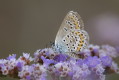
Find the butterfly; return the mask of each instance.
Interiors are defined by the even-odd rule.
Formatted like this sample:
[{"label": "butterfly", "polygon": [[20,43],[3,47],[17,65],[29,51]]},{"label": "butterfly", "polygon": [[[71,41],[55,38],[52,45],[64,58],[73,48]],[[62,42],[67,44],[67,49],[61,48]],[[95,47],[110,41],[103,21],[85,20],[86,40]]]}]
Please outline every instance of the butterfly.
[{"label": "butterfly", "polygon": [[73,56],[75,56],[71,54],[75,54],[75,52],[79,52],[85,49],[86,48],[87,48],[89,42],[89,38],[88,34],[84,29],[84,24],[80,16],[77,12],[71,11],[69,12],[68,13],[64,19],[60,27],[55,39],[55,45],[54,43],[55,47],[56,51],[57,51],[68,54],[68,55]]}]

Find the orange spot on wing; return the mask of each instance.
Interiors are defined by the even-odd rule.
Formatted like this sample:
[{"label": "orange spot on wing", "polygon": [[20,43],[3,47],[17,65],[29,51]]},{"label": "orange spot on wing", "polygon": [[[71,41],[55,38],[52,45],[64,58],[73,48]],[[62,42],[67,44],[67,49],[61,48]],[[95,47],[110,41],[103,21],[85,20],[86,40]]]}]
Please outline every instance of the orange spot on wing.
[{"label": "orange spot on wing", "polygon": [[80,51],[81,50],[81,46],[79,46],[79,48],[78,46],[76,51]]},{"label": "orange spot on wing", "polygon": [[80,29],[78,22],[78,19],[75,18],[77,17],[71,16],[68,17],[73,20],[74,24],[76,29]]}]

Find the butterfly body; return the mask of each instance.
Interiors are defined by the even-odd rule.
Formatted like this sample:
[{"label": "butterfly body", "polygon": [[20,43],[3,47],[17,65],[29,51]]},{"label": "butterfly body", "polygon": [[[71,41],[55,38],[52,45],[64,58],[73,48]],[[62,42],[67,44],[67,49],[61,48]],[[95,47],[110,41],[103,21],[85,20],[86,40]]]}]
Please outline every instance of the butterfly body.
[{"label": "butterfly body", "polygon": [[56,50],[62,52],[66,53],[79,52],[86,48],[88,44],[89,39],[88,34],[84,29],[84,25],[82,20],[78,13],[76,12],[70,11],[66,16],[63,21],[58,32],[56,36],[55,43]]}]

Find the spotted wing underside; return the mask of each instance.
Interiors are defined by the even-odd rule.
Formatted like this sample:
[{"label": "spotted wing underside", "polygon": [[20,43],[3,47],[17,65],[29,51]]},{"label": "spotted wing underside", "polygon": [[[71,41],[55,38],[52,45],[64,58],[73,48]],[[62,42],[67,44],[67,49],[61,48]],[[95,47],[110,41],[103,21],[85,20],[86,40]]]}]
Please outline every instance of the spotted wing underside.
[{"label": "spotted wing underside", "polygon": [[63,21],[58,32],[56,36],[55,43],[55,45],[58,47],[56,48],[63,52],[76,52],[81,51],[87,47],[89,38],[87,33],[84,29],[84,25],[82,20],[80,16],[77,12],[70,11],[66,16]]}]

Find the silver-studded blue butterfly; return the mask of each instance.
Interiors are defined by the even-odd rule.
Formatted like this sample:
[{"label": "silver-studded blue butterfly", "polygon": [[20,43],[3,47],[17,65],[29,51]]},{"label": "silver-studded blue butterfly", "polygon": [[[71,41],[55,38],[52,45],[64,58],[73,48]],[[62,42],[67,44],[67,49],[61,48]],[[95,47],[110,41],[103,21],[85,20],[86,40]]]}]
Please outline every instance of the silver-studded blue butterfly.
[{"label": "silver-studded blue butterfly", "polygon": [[80,16],[77,12],[70,11],[69,13],[68,11],[68,13],[64,19],[62,23],[56,36],[55,43],[55,48],[56,50],[61,52],[64,53],[65,53],[73,57],[75,55],[72,55],[72,53],[77,52],[79,52],[85,49],[86,48],[87,48],[89,40],[89,38],[88,34],[84,29],[84,24]]}]

